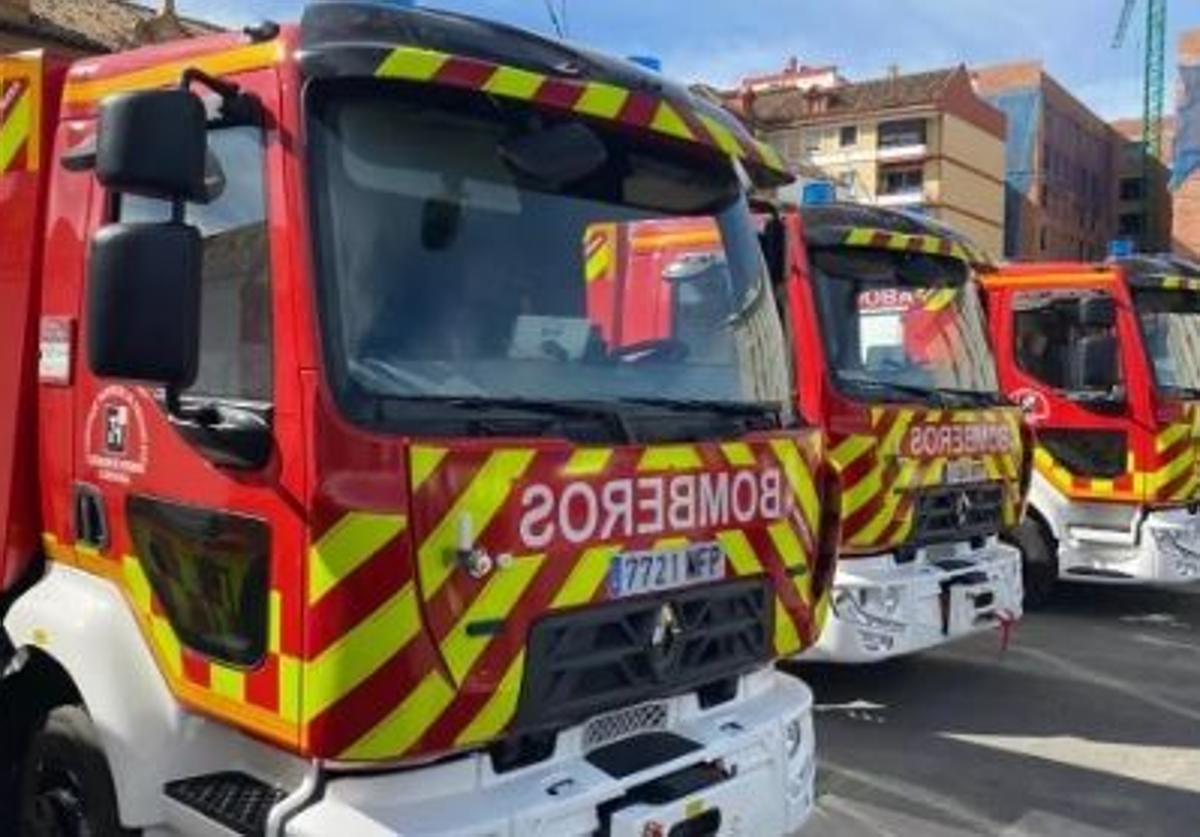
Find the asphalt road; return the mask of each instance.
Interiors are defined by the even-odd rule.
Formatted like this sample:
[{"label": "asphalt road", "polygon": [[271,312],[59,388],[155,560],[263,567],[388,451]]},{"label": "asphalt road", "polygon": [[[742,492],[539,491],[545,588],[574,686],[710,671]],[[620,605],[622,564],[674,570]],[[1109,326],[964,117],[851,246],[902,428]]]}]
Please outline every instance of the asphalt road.
[{"label": "asphalt road", "polygon": [[946,837],[964,835],[1079,837],[1200,837],[1200,589],[1180,592],[1067,586],[1049,607],[1023,619],[1008,651],[1001,654],[996,634],[974,637],[938,651],[876,667],[852,668],[806,665],[795,669],[816,692],[819,759],[818,809],[802,837]]}]

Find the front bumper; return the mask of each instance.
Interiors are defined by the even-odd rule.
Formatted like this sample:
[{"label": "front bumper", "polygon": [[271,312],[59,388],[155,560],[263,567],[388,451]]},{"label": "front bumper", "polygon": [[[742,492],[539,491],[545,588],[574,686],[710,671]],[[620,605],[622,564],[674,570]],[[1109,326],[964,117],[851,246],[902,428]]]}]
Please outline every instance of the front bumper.
[{"label": "front bumper", "polygon": [[919,550],[914,561],[897,565],[894,554],[840,560],[834,583],[834,606],[819,642],[801,658],[849,663],[868,663],[919,652],[1021,617],[1023,593],[1020,552],[992,537],[981,549],[965,543],[932,546]]},{"label": "front bumper", "polygon": [[1136,531],[1124,542],[1102,530],[1095,530],[1083,527],[1072,527],[1062,547],[1061,577],[1072,580],[1113,584],[1150,584],[1175,585],[1200,582],[1200,514],[1194,514],[1184,509],[1150,511],[1141,521]]},{"label": "front bumper", "polygon": [[[705,711],[693,694],[662,701],[666,720],[653,711],[640,714],[657,719],[656,733],[669,733],[696,745],[690,751],[644,767],[634,763],[654,746],[648,732],[604,743],[595,730],[621,728],[621,710],[559,734],[553,757],[532,766],[497,775],[487,754],[474,754],[440,764],[380,775],[331,775],[318,800],[289,821],[285,833],[291,837],[426,835],[471,835],[475,837],[566,837],[598,834],[627,837],[669,833],[677,823],[695,820],[697,826],[719,824],[719,835],[784,835],[798,830],[813,810],[815,766],[811,692],[802,682],[769,668],[741,678],[737,698]],[[634,765],[627,774],[613,767],[613,761]]]}]

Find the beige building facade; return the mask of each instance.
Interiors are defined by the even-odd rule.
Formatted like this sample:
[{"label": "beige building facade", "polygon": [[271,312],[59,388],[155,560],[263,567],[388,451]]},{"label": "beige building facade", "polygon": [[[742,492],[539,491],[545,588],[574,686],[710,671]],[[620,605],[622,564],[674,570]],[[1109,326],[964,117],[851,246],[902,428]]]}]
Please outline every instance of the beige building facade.
[{"label": "beige building facade", "polygon": [[858,201],[928,214],[970,236],[980,247],[999,256],[1004,242],[1004,208],[1005,124],[1003,115],[974,95],[967,71],[962,67],[936,72],[905,75],[895,73],[883,79],[851,84],[834,73],[826,73],[819,84],[789,87],[764,81],[764,75],[748,81],[740,91],[726,94],[726,102],[747,120],[795,166],[813,164],[824,170]]}]

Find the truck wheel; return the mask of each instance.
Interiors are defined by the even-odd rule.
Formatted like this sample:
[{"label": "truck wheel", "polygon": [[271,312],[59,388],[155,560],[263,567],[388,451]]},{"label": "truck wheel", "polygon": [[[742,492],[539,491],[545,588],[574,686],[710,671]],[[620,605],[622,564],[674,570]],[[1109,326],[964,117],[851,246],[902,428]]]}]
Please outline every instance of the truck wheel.
[{"label": "truck wheel", "polygon": [[1057,546],[1041,524],[1028,516],[1013,532],[1013,543],[1021,551],[1024,592],[1024,609],[1035,610],[1045,605],[1051,597],[1058,578],[1058,565]]},{"label": "truck wheel", "polygon": [[121,828],[113,779],[94,726],[82,706],[59,706],[49,712],[31,738],[21,773],[19,793],[21,837],[102,837],[128,835],[134,833]]}]

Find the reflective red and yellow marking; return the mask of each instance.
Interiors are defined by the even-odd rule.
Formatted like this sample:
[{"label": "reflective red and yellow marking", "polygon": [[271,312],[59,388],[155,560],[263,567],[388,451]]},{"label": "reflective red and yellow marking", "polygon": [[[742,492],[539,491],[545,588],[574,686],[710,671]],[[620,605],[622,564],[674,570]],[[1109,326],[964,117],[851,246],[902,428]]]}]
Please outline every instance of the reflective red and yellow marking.
[{"label": "reflective red and yellow marking", "polygon": [[377,68],[376,76],[469,89],[652,131],[672,139],[703,145],[755,165],[790,177],[783,159],[772,147],[754,138],[734,120],[716,117],[678,105],[648,92],[629,90],[602,82],[579,81],[422,48],[405,46],[393,50]]},{"label": "reflective red and yellow marking", "polygon": [[960,242],[932,235],[912,235],[874,228],[855,228],[848,233],[843,242],[844,246],[917,253],[953,258],[971,265],[989,266],[992,262],[984,253]]},{"label": "reflective red and yellow marking", "polygon": [[[304,698],[301,713],[307,749],[327,757],[351,761],[393,759],[477,744],[501,735],[514,720],[525,663],[524,639],[534,619],[542,615],[605,601],[612,557],[625,549],[687,544],[687,538],[603,542],[571,546],[556,543],[539,552],[512,555],[505,567],[478,581],[457,570],[450,558],[465,515],[480,543],[498,550],[515,541],[513,529],[522,484],[542,480],[589,479],[755,467],[779,468],[797,501],[790,517],[764,525],[704,533],[724,545],[734,576],[768,575],[776,591],[774,651],[781,656],[791,655],[816,639],[827,604],[825,592],[814,602],[812,571],[820,509],[814,477],[821,458],[817,443],[788,436],[751,442],[634,448],[482,448],[477,445],[414,447],[411,452],[412,517],[345,513],[318,539],[310,555],[309,633],[320,638],[303,662]],[[333,596],[342,598],[338,606],[321,609]]]},{"label": "reflective red and yellow marking", "polygon": [[1185,407],[1183,420],[1170,423],[1154,437],[1154,452],[1145,466],[1139,467],[1138,459],[1132,450],[1128,451],[1125,472],[1107,479],[1078,476],[1056,460],[1050,451],[1041,445],[1035,449],[1034,464],[1036,471],[1064,496],[1079,500],[1097,500],[1159,504],[1183,504],[1200,500],[1200,407],[1190,404]]},{"label": "reflective red and yellow marking", "polygon": [[0,175],[21,171],[37,171],[40,167],[42,57],[41,53],[24,53],[0,58]]},{"label": "reflective red and yellow marking", "polygon": [[[829,458],[840,474],[842,485],[842,548],[852,554],[868,554],[901,546],[910,538],[915,522],[916,499],[921,488],[943,485],[947,464],[958,457],[981,461],[989,479],[1005,484],[1004,523],[1015,525],[1021,509],[1020,482],[1021,455],[1020,412],[1015,409],[980,411],[933,411],[897,408],[876,407],[871,409],[871,432],[834,439]],[[962,457],[944,456],[921,458],[902,455],[902,442],[915,425],[947,422],[969,424],[1004,424],[1010,428],[1013,447],[1006,453],[967,454]]]}]

